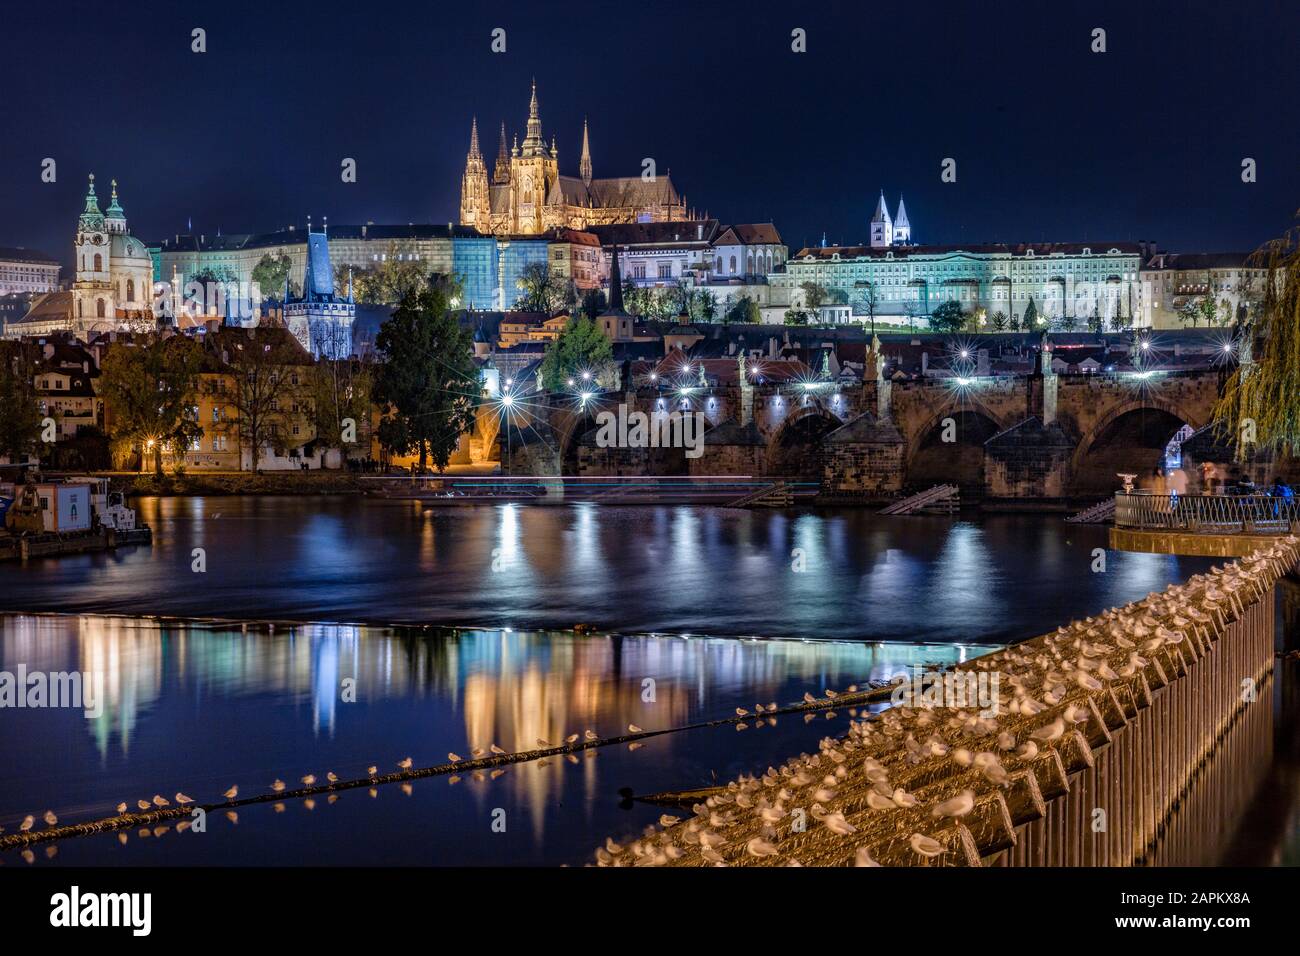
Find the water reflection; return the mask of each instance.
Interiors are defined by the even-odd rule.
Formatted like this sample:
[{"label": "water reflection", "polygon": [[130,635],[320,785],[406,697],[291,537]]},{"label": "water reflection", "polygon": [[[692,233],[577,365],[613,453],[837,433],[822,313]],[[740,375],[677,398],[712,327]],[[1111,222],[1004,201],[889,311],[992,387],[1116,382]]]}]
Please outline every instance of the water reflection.
[{"label": "water reflection", "polygon": [[[960,660],[966,648],[845,643],[471,630],[432,634],[403,629],[329,625],[295,627],[183,625],[111,617],[0,616],[0,668],[102,674],[106,693],[105,712],[92,720],[73,710],[0,710],[0,761],[9,771],[0,782],[0,822],[19,818],[35,806],[49,806],[67,820],[105,815],[119,800],[178,789],[210,801],[234,780],[254,794],[276,776],[289,781],[330,768],[344,779],[362,776],[368,762],[385,765],[409,753],[418,767],[444,762],[449,751],[463,754],[495,744],[510,752],[592,729],[603,736],[621,733],[631,722],[650,729],[681,726],[759,703],[795,701],[806,691],[886,679],[918,662]],[[425,788],[437,804],[516,807],[545,859],[561,859],[566,849],[552,845],[552,831],[567,832],[568,802],[598,816],[612,812],[611,798],[624,779],[656,778],[659,785],[696,785],[713,772],[723,773],[749,748],[759,768],[789,747],[809,747],[822,727],[791,720],[754,745],[734,732],[668,734],[633,756],[624,752],[557,768],[521,765],[490,785]]]}]

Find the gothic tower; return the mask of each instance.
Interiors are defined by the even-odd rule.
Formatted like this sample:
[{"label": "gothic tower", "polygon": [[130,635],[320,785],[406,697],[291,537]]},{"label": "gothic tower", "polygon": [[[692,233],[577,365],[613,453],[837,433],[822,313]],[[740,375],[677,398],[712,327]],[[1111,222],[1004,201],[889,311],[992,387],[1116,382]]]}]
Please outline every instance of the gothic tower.
[{"label": "gothic tower", "polygon": [[894,238],[892,221],[886,208],[884,196],[882,189],[876,209],[870,224],[870,243],[872,248],[885,248],[893,245]]},{"label": "gothic tower", "polygon": [[544,222],[544,209],[549,191],[558,178],[558,164],[553,152],[547,145],[543,137],[535,81],[533,83],[525,138],[511,164],[511,191],[512,231],[523,234],[536,234],[542,232],[552,224]]},{"label": "gothic tower", "polygon": [[471,141],[462,183],[461,214],[461,222],[472,225],[481,230],[490,230],[490,207],[487,172],[479,144],[476,117],[472,120]]},{"label": "gothic tower", "polygon": [[592,180],[592,165],[589,148],[588,131],[587,121],[585,117],[584,120],[582,150],[580,162],[580,175],[585,185],[589,187]]},{"label": "gothic tower", "polygon": [[510,163],[507,144],[506,129],[504,122],[501,122],[499,148],[494,168],[493,181],[494,185],[507,185],[510,180]]},{"label": "gothic tower", "polygon": [[893,241],[897,244],[907,244],[911,242],[910,225],[901,193],[897,216],[895,218],[893,225]]}]

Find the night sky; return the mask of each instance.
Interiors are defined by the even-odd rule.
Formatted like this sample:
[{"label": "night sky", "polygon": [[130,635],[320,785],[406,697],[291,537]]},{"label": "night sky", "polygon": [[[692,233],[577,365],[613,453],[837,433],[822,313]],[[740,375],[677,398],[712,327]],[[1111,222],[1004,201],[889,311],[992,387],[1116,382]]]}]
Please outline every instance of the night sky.
[{"label": "night sky", "polygon": [[[71,241],[88,171],[96,172],[102,202],[115,176],[132,231],[150,243],[178,232],[257,232],[327,215],[333,223],[455,221],[471,117],[477,114],[490,172],[500,120],[522,139],[531,77],[537,80],[545,136],[557,135],[561,172],[577,175],[583,115],[589,116],[595,176],[635,175],[650,156],[694,206],[726,221],[774,221],[792,251],[825,235],[831,243],[864,243],[878,190],[884,186],[892,214],[902,191],[917,242],[1149,239],[1181,252],[1248,249],[1288,228],[1300,203],[1300,69],[1295,49],[1300,10],[1296,3],[1087,3],[899,3],[471,3],[316,0],[310,3],[15,3],[0,14],[4,131],[0,154],[0,245],[29,245],[71,262]],[[342,158],[357,159],[358,183],[340,182]],[[58,160],[57,184],[39,181],[44,157]],[[1108,53],[1090,52],[1092,28],[1106,28]],[[1241,183],[1242,157],[1258,161],[1258,182]],[[206,28],[208,53],[190,52],[193,27]],[[790,52],[794,27],[807,30],[808,53]],[[489,50],[493,27],[507,30],[507,53]],[[957,159],[957,183],[940,182],[940,162]]]}]

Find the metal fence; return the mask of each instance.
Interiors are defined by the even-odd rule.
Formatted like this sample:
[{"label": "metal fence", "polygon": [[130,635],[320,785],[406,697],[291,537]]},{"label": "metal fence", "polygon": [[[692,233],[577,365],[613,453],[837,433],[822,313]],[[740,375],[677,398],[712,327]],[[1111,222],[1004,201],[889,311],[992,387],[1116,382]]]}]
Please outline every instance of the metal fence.
[{"label": "metal fence", "polygon": [[1283,534],[1300,531],[1300,499],[1262,495],[1185,495],[1136,492],[1116,494],[1115,527],[1144,530],[1170,530],[1222,534]]}]

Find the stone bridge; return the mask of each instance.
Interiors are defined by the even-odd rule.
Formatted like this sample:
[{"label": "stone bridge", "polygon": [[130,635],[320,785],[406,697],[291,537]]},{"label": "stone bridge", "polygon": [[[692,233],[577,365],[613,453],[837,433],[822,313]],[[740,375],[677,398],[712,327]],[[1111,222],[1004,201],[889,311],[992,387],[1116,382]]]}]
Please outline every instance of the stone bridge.
[{"label": "stone bridge", "polygon": [[[1210,422],[1224,374],[1218,370],[1061,375],[1054,373],[890,381],[871,374],[871,355],[865,380],[677,388],[643,386],[620,392],[594,392],[584,401],[571,394],[540,395],[516,404],[510,429],[499,427],[503,414],[483,413],[475,436],[508,473],[540,475],[736,475],[818,478],[826,500],[875,500],[942,482],[957,483],[966,495],[996,499],[1057,499],[1103,495],[1115,491],[1118,471],[1150,475],[1171,439],[1186,425],[1196,430]],[[626,447],[637,440],[604,448],[597,435],[601,412],[617,414],[699,415],[703,426],[703,450],[696,456],[681,447]]]}]

